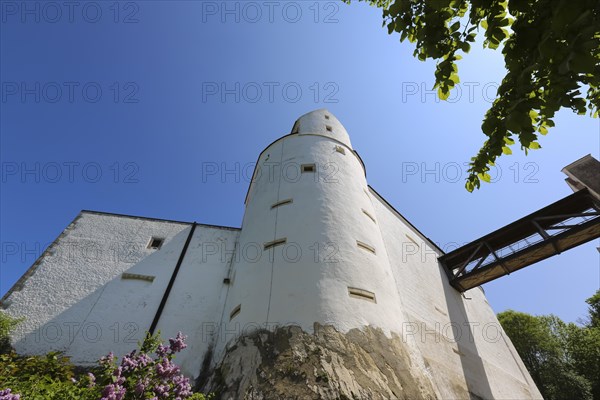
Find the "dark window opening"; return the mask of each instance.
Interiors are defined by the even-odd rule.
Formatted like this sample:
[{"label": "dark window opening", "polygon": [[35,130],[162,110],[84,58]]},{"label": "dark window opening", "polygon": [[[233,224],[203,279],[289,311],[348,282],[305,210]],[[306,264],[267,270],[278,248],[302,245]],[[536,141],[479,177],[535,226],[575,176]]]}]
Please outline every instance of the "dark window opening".
[{"label": "dark window opening", "polygon": [[164,238],[152,237],[151,238],[147,246],[148,249],[153,249],[155,250],[160,249],[163,244],[164,240]]},{"label": "dark window opening", "polygon": [[311,172],[315,172],[316,168],[316,165],[314,164],[303,164],[301,167],[301,172],[304,173]]}]

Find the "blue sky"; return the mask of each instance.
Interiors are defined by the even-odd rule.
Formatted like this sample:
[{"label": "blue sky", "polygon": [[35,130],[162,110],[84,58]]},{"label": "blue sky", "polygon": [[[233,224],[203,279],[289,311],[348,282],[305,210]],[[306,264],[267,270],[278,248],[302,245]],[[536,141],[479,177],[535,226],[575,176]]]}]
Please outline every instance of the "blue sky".
[{"label": "blue sky", "polygon": [[[443,248],[475,239],[569,194],[561,168],[588,153],[600,157],[600,121],[563,111],[556,118],[557,127],[539,141],[544,149],[524,155],[515,147],[513,156],[501,158],[492,174],[495,182],[472,194],[464,191],[465,165],[484,141],[479,126],[504,72],[501,54],[476,46],[460,63],[461,90],[444,103],[427,90],[432,86],[434,63],[414,60],[409,43],[402,44],[381,27],[381,11],[356,2],[350,5],[332,1],[279,2],[147,1],[121,2],[0,2],[0,42],[0,153],[2,170],[0,200],[1,267],[0,294],[4,294],[81,209],[86,209],[240,227],[249,179],[245,171],[269,143],[288,132],[297,117],[316,108],[329,108],[348,129],[353,145],[366,163],[369,183],[415,225]],[[490,303],[496,312],[510,308],[535,314],[553,313],[570,322],[586,315],[585,301],[600,285],[600,262],[595,241],[484,286]],[[214,167],[229,174],[207,175],[207,170]]]}]

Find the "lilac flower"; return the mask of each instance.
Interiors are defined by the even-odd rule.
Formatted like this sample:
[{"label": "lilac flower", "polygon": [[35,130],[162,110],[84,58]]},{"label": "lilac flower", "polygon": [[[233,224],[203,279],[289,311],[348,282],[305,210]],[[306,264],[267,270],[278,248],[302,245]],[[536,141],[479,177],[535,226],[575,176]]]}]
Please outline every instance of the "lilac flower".
[{"label": "lilac flower", "polygon": [[107,356],[103,357],[99,360],[99,363],[104,366],[110,366],[113,362],[115,358],[114,353],[112,352],[110,352]]},{"label": "lilac flower", "polygon": [[[120,364],[115,364],[115,356],[111,353],[100,360],[100,364],[106,367],[104,373],[109,375],[102,377],[112,383],[104,387],[101,400],[124,400],[126,395],[140,398],[148,396],[149,400],[185,400],[193,394],[189,379],[182,375],[180,367],[173,362],[173,356],[187,347],[185,341],[187,337],[179,331],[175,338],[170,338],[168,346],[161,343],[153,342],[151,348],[144,347],[142,352],[133,351],[125,355],[121,360]],[[95,385],[95,376],[89,376],[90,385]],[[154,351],[155,357],[145,353]]]},{"label": "lilac flower", "polygon": [[188,379],[182,375],[174,377],[172,381],[174,385],[174,392],[178,397],[185,398],[192,395],[191,386]]},{"label": "lilac flower", "polygon": [[89,382],[88,384],[88,388],[91,388],[95,386],[96,384],[96,378],[94,374],[93,373],[89,373],[87,374]]},{"label": "lilac flower", "polygon": [[101,400],[122,400],[126,392],[125,388],[117,384],[109,384],[104,388],[102,392],[102,396]]},{"label": "lilac flower", "polygon": [[169,352],[169,347],[162,344],[159,344],[157,348],[156,353],[160,358],[167,356]]},{"label": "lilac flower", "polygon": [[153,361],[153,359],[149,356],[146,354],[140,354],[138,357],[138,366],[143,368],[144,367],[145,367]]},{"label": "lilac flower", "polygon": [[124,356],[121,363],[121,367],[123,371],[132,371],[138,368],[139,364],[137,358],[138,357],[135,357],[131,354]]},{"label": "lilac flower", "polygon": [[168,398],[169,394],[169,386],[165,385],[159,385],[154,388],[154,392],[158,395],[159,398]]},{"label": "lilac flower", "polygon": [[7,388],[9,389],[0,390],[0,400],[20,400],[20,398],[21,398],[19,394],[13,394],[11,393],[11,389]]},{"label": "lilac flower", "polygon": [[156,371],[161,378],[166,379],[170,378],[176,375],[180,372],[180,368],[170,360],[167,358],[163,358],[160,362],[156,364]]},{"label": "lilac flower", "polygon": [[146,378],[142,381],[143,380],[138,381],[136,385],[134,390],[137,395],[141,395],[144,394],[145,391],[149,384],[149,382],[148,378]]},{"label": "lilac flower", "polygon": [[183,332],[178,332],[175,339],[171,338],[169,340],[172,353],[173,354],[181,351],[187,347],[187,346],[184,341],[188,338],[181,333]]}]

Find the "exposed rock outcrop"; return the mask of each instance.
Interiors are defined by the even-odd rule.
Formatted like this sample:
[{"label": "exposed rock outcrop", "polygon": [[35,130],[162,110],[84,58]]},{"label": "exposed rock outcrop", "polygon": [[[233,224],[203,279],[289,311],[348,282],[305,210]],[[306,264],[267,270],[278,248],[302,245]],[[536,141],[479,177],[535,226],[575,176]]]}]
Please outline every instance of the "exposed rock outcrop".
[{"label": "exposed rock outcrop", "polygon": [[216,394],[218,399],[367,399],[436,399],[434,390],[425,372],[415,366],[406,350],[406,346],[398,336],[388,338],[381,330],[368,327],[362,330],[354,329],[345,334],[338,332],[334,327],[315,324],[315,334],[306,333],[298,327],[283,327],[272,331],[259,331],[239,339],[228,350],[222,362],[210,374],[202,389]]}]

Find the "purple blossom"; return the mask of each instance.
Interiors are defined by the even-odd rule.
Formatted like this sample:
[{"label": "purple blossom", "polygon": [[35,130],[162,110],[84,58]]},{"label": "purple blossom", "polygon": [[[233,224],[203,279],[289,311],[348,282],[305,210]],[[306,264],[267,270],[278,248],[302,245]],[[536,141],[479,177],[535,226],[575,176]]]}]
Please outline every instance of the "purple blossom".
[{"label": "purple blossom", "polygon": [[184,341],[188,338],[181,333],[183,332],[178,332],[175,339],[171,338],[169,340],[172,354],[177,353],[181,351],[187,347],[187,346]]},{"label": "purple blossom", "polygon": [[156,353],[160,358],[165,357],[168,355],[169,351],[170,350],[168,346],[164,346],[163,344],[159,344],[157,348]]},{"label": "purple blossom", "polygon": [[142,381],[143,380],[138,381],[136,385],[134,390],[137,395],[143,395],[146,390],[149,384],[149,382],[148,378],[146,378]]},{"label": "purple blossom", "polygon": [[[106,367],[105,373],[109,374],[111,383],[104,387],[101,400],[123,400],[127,394],[140,398],[149,395],[150,400],[172,399],[177,400],[183,400],[188,398],[193,394],[189,379],[182,375],[180,367],[172,361],[173,355],[188,347],[185,343],[186,337],[179,331],[175,338],[170,338],[168,346],[162,343],[154,345],[157,347],[147,350],[154,351],[156,357],[152,357],[144,352],[133,351],[125,355],[121,360],[120,364],[115,364],[115,356],[111,353],[100,360],[100,364]],[[95,385],[95,376],[89,376],[90,385]]]},{"label": "purple blossom", "polygon": [[0,400],[20,400],[20,398],[21,398],[19,394],[13,394],[11,393],[11,389],[7,388],[8,389],[0,390]]},{"label": "purple blossom", "polygon": [[126,392],[125,388],[117,384],[109,384],[104,388],[102,392],[102,396],[101,400],[122,400]]},{"label": "purple blossom", "polygon": [[99,360],[99,363],[104,366],[110,366],[114,361],[115,357],[113,352],[110,352],[107,356],[103,357]]},{"label": "purple blossom", "polygon": [[180,368],[170,360],[167,358],[163,358],[160,362],[156,364],[156,371],[160,378],[167,379],[179,374]]},{"label": "purple blossom", "polygon": [[158,395],[159,398],[167,398],[169,394],[169,386],[165,385],[159,385],[154,388],[154,392]]},{"label": "purple blossom", "polygon": [[90,372],[90,373],[87,374],[89,382],[88,384],[88,388],[91,388],[95,386],[96,384],[96,378],[94,374]]}]

